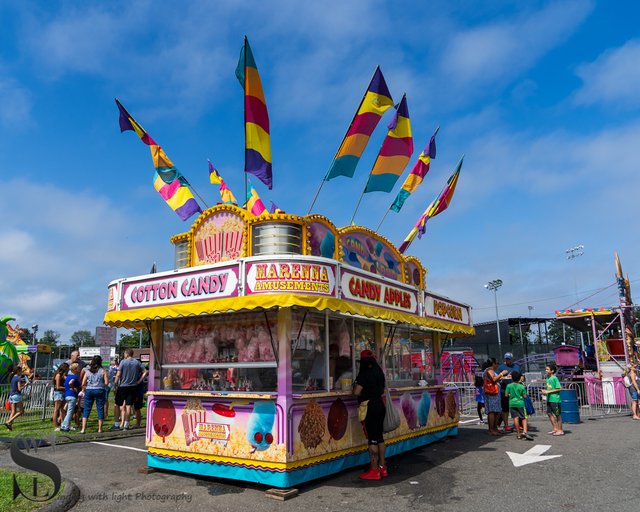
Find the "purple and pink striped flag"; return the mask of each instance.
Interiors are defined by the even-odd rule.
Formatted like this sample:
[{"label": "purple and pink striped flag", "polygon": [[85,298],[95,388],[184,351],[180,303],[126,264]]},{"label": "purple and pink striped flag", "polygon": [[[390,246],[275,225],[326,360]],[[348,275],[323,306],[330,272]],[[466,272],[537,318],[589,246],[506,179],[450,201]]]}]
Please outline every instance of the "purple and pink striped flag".
[{"label": "purple and pink striped flag", "polygon": [[199,205],[191,193],[187,179],[180,173],[162,149],[130,114],[119,101],[115,99],[120,114],[119,121],[121,132],[130,130],[135,132],[145,144],[149,145],[156,173],[153,180],[154,187],[167,203],[183,221],[186,220],[194,214],[202,211]]},{"label": "purple and pink striped flag", "polygon": [[248,187],[246,199],[246,203],[245,208],[254,216],[260,216],[268,213],[266,208],[255,189],[252,185],[250,180],[248,180]]},{"label": "purple and pink striped flag", "polygon": [[384,112],[395,104],[392,99],[381,70],[377,67],[365,94],[347,132],[336,154],[325,179],[326,182],[338,176],[353,177],[357,165],[372,134]]},{"label": "purple and pink striped flag", "polygon": [[211,184],[218,184],[222,203],[226,204],[230,204],[237,205],[237,202],[231,191],[226,184],[218,172],[213,165],[210,160],[208,160],[209,170],[209,175]]}]

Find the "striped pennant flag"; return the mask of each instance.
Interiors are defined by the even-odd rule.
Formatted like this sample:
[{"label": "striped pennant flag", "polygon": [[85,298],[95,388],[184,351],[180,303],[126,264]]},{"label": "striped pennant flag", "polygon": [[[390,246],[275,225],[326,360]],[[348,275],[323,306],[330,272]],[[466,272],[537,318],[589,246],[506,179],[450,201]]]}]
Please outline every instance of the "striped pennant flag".
[{"label": "striped pennant flag", "polygon": [[257,217],[268,213],[266,208],[255,189],[252,185],[250,180],[248,180],[248,188],[245,207],[253,216]]},{"label": "striped pennant flag", "polygon": [[270,143],[270,129],[268,113],[262,85],[255,61],[246,35],[236,70],[236,75],[244,90],[245,140],[245,173],[251,174],[257,177],[271,190],[272,186],[272,159]]},{"label": "striped pennant flag", "polygon": [[130,114],[119,101],[115,99],[120,114],[119,121],[121,132],[128,131],[134,131],[144,143],[150,147],[153,162],[156,170],[153,183],[154,187],[167,203],[183,221],[186,220],[194,214],[202,211],[199,205],[191,193],[187,179],[180,173],[162,149]]},{"label": "striped pennant flag", "polygon": [[210,160],[208,160],[209,170],[209,176],[211,184],[218,184],[222,203],[226,204],[230,204],[237,205],[237,202],[234,196],[218,172],[213,165]]},{"label": "striped pennant flag", "polygon": [[394,105],[382,72],[378,66],[348,130],[336,154],[324,181],[327,181],[339,176],[353,177],[357,165],[372,134],[384,112]]}]

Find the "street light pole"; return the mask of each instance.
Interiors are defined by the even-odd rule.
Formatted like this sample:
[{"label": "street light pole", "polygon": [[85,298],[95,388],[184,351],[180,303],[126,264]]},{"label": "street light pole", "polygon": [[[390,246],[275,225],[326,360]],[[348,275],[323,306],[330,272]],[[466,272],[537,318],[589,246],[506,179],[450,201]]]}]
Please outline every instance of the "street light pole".
[{"label": "street light pole", "polygon": [[[580,244],[565,251],[567,259],[571,261],[584,254],[584,245]],[[574,279],[574,288],[576,300],[576,307],[579,303],[579,300],[577,282],[577,278],[575,269],[575,265],[572,265],[572,271]],[[580,338],[582,353],[585,350],[583,333],[580,331]]]},{"label": "street light pole", "polygon": [[490,290],[494,292],[494,297],[496,317],[497,334],[499,353],[502,354],[501,341],[499,319],[498,307],[497,296],[497,291],[502,285],[504,281],[497,279],[491,281],[484,285],[486,289]]}]

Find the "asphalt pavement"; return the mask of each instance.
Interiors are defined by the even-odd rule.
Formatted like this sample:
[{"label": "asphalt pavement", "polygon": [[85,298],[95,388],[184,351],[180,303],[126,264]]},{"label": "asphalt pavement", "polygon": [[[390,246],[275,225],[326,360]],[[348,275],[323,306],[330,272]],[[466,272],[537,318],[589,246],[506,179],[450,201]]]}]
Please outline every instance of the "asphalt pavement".
[{"label": "asphalt pavement", "polygon": [[[37,457],[55,462],[64,477],[75,482],[80,489],[81,497],[73,512],[114,511],[190,511],[200,509],[223,511],[249,510],[256,512],[276,510],[335,511],[419,510],[438,511],[482,510],[519,512],[557,510],[602,511],[613,510],[619,512],[640,510],[640,496],[638,456],[640,445],[640,423],[627,416],[599,419],[566,426],[567,435],[560,437],[547,436],[548,422],[540,417],[532,421],[534,441],[518,440],[513,433],[496,439],[487,435],[485,426],[473,422],[461,425],[459,436],[392,458],[388,462],[390,476],[381,482],[364,482],[357,479],[361,469],[353,469],[300,487],[298,496],[286,502],[275,501],[265,496],[266,488],[258,485],[165,472],[141,473],[137,470],[147,465],[143,436],[74,444],[39,449]],[[0,466],[15,467],[6,449],[0,452]],[[517,458],[528,451],[531,457]],[[514,461],[525,464],[516,468]]]}]

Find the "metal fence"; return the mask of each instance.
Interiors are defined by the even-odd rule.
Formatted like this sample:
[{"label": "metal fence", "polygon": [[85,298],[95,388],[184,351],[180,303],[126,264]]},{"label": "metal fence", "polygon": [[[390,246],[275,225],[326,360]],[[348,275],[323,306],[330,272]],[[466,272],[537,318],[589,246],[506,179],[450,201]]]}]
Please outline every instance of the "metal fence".
[{"label": "metal fence", "polygon": [[[579,414],[581,418],[595,418],[616,415],[631,415],[631,399],[622,382],[622,378],[599,379],[589,377],[561,380],[562,390],[575,390],[576,397]],[[473,383],[465,382],[446,382],[446,384],[458,387],[460,399],[459,406],[461,416],[477,417],[476,389]],[[546,419],[546,401],[544,396],[541,392],[545,387],[545,380],[532,382],[527,384],[528,395],[532,398],[537,416]]]},{"label": "metal fence", "polygon": [[[53,412],[53,387],[50,381],[32,381],[24,387],[22,394],[24,409],[24,414],[20,418],[21,422],[25,421],[42,420],[52,416]],[[10,385],[0,385],[0,424],[6,422],[10,415],[10,407],[7,411],[7,404],[10,392]]]}]

